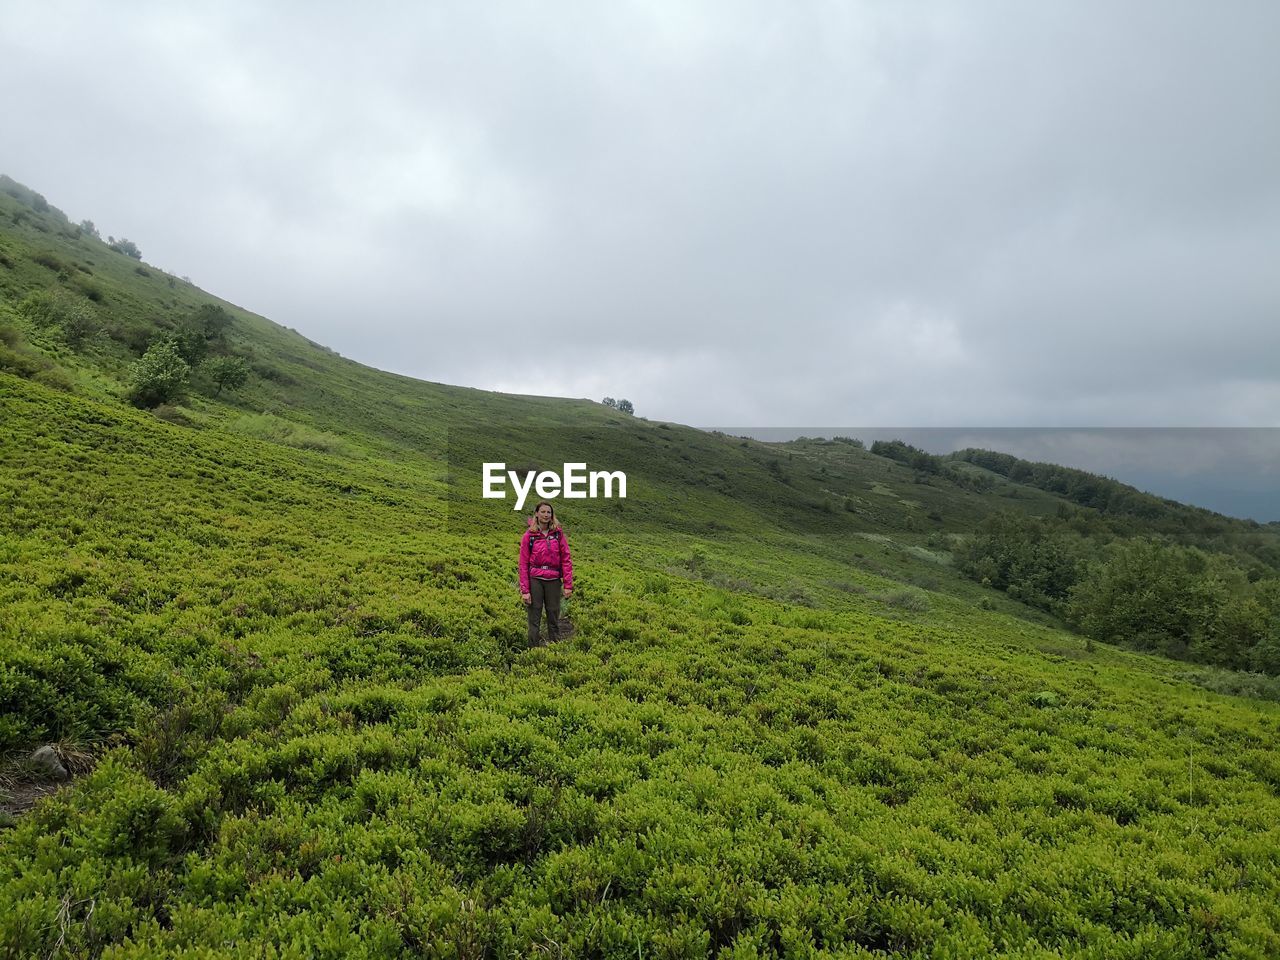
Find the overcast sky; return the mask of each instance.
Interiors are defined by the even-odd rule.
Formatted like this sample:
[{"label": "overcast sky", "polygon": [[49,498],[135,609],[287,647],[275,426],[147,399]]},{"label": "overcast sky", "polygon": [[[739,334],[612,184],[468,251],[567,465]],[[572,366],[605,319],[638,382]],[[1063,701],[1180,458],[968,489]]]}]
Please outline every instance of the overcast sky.
[{"label": "overcast sky", "polygon": [[147,260],[367,364],[430,380],[523,392],[632,399],[641,415],[695,424],[1280,426],[1280,2],[1120,2],[428,3],[79,3],[0,0],[0,89],[6,90],[0,168],[69,214],[137,242]]}]

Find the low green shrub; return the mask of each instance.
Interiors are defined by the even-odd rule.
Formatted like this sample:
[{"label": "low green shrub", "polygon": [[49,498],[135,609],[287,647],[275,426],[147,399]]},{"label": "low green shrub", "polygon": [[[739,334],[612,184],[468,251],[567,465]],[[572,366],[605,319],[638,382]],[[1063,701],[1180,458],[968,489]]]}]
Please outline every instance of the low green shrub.
[{"label": "low green shrub", "polygon": [[880,597],[881,602],[888,606],[910,612],[924,613],[930,609],[929,599],[923,594],[915,590],[899,590],[891,592]]},{"label": "low green shrub", "polygon": [[296,448],[340,455],[348,453],[348,445],[341,437],[266,413],[239,416],[228,422],[228,426],[233,432]]},{"label": "low green shrub", "polygon": [[55,272],[69,272],[67,265],[52,252],[45,251],[41,251],[32,255],[32,261]]},{"label": "low green shrub", "polygon": [[179,407],[168,404],[161,404],[151,410],[152,415],[162,420],[176,425],[189,427],[197,425],[196,421],[192,419],[188,412]]},{"label": "low green shrub", "polygon": [[41,329],[57,329],[68,343],[77,348],[97,333],[102,327],[94,306],[89,300],[57,289],[41,289],[28,294],[18,305],[18,313],[25,318],[34,326]]}]

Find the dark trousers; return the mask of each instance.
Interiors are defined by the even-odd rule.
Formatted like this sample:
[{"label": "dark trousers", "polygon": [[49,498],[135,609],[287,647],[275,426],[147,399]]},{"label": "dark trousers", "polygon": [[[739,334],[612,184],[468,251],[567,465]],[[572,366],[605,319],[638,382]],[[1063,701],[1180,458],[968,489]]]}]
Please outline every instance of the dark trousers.
[{"label": "dark trousers", "polygon": [[559,629],[562,583],[562,579],[548,580],[530,577],[530,603],[528,607],[528,643],[535,646],[539,641],[539,634],[544,606],[546,610],[549,640],[553,642],[559,640]]}]

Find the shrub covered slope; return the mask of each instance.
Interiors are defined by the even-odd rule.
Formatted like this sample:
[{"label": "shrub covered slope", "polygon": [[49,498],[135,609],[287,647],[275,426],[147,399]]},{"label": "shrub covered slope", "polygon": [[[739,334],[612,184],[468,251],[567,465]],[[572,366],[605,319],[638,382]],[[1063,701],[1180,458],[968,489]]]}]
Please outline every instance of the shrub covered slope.
[{"label": "shrub covered slope", "polygon": [[[513,397],[410,381],[361,367],[227,304],[225,343],[205,342],[211,354],[244,359],[247,381],[221,389],[192,364],[185,393],[150,411],[125,403],[132,362],[214,300],[94,239],[28,197],[0,196],[0,628],[0,750],[15,760],[54,742],[77,776],[0,831],[0,955],[110,957],[919,956],[1266,957],[1280,954],[1280,771],[1274,703],[1212,693],[1186,681],[1186,664],[1096,646],[951,568],[951,545],[997,511],[1052,518],[1063,501],[1000,478],[969,484],[934,478],[848,443],[759,444],[626,417],[592,403]],[[458,494],[461,477],[488,448],[536,458],[525,440],[548,430],[585,438],[590,459],[637,472],[629,500],[564,508],[579,568],[571,639],[528,650],[513,580],[517,514]],[[31,775],[15,761],[0,786],[16,797]]]}]

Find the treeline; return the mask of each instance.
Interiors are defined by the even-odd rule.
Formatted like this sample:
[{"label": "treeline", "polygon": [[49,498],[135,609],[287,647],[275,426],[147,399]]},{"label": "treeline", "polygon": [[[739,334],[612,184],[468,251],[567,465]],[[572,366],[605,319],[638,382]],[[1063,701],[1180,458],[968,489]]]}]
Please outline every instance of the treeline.
[{"label": "treeline", "polygon": [[1116,480],[1069,467],[1022,460],[1010,455],[981,449],[965,449],[946,458],[975,464],[1009,479],[1059,496],[1087,510],[1070,513],[1065,505],[1060,514],[1071,517],[1071,524],[1091,537],[1124,538],[1154,535],[1185,546],[1230,555],[1254,580],[1280,575],[1280,529],[1250,521],[1229,517],[1201,508],[1149,494]]},{"label": "treeline", "polygon": [[[1015,482],[1035,487],[1111,517],[1137,520],[1142,528],[1182,537],[1188,534],[1201,538],[1226,536],[1247,528],[1259,526],[1255,522],[1236,520],[1211,511],[1147,493],[1114,479],[1073,468],[1047,463],[1026,461],[1008,454],[982,449],[969,448],[950,454],[948,459],[972,463]],[[1280,570],[1280,554],[1270,566]]]},{"label": "treeline", "polygon": [[869,450],[872,454],[893,460],[915,470],[920,477],[940,477],[960,487],[984,493],[993,487],[993,483],[988,476],[968,472],[958,467],[946,457],[930,454],[899,439],[887,441],[874,440]]},{"label": "treeline", "polygon": [[1257,569],[1246,570],[1233,557],[1149,536],[1109,540],[1096,528],[1090,537],[1071,525],[1075,516],[1044,519],[1004,513],[991,517],[958,558],[961,572],[1016,599],[1058,615],[1092,639],[1225,668],[1280,674],[1280,578],[1257,576]]},{"label": "treeline", "polygon": [[945,456],[932,455],[899,440],[873,442],[871,452],[898,462],[925,476],[935,476],[979,490],[979,480],[992,481],[963,472],[958,463],[969,463],[1015,482],[1043,490],[1067,500],[1052,519],[1003,512],[990,517],[957,557],[962,573],[1021,602],[1055,614],[1092,639],[1221,667],[1280,674],[1280,537],[1252,521],[1242,521],[1146,493],[1115,480],[1073,468],[1027,461],[995,451],[968,449]]}]

